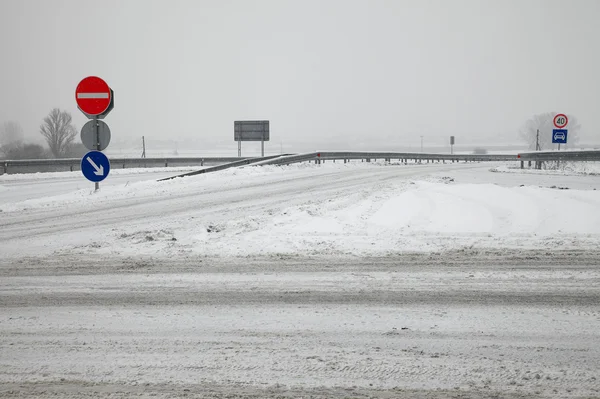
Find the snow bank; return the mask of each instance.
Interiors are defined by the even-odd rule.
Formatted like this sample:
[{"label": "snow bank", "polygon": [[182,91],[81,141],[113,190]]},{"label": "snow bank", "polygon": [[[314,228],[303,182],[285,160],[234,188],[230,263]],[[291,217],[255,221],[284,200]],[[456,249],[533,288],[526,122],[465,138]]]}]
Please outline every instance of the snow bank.
[{"label": "snow bank", "polygon": [[516,248],[578,248],[585,245],[596,246],[600,241],[600,193],[592,191],[573,191],[528,187],[507,188],[489,184],[483,185],[420,181],[387,193],[383,196],[372,195],[356,203],[348,204],[345,198],[330,199],[326,202],[284,209],[274,215],[259,215],[230,221],[209,232],[200,229],[188,231],[173,229],[173,236],[193,238],[184,242],[192,252],[237,255],[260,253],[290,253],[372,255],[411,251],[441,251],[467,247]]}]

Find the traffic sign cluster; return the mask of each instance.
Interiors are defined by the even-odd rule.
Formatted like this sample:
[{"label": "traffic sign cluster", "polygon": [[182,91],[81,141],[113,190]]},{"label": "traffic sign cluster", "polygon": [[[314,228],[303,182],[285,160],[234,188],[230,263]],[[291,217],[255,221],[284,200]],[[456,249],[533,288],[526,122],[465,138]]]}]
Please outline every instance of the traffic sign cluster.
[{"label": "traffic sign cluster", "polygon": [[560,144],[567,144],[568,129],[565,129],[568,123],[568,117],[564,114],[558,114],[553,118],[553,123],[556,128],[557,129],[553,129],[552,136],[552,144],[559,144],[559,150],[560,148]]},{"label": "traffic sign cluster", "polygon": [[81,169],[84,176],[89,180],[96,183],[96,189],[98,189],[98,183],[103,180],[108,176],[110,169],[110,163],[107,157],[101,151],[107,147],[110,141],[111,135],[108,125],[101,120],[114,108],[114,92],[105,81],[98,77],[94,76],[90,76],[83,79],[78,85],[75,92],[76,100],[78,107],[87,118],[92,119],[84,125],[81,131],[81,140],[85,147],[91,151],[84,155],[81,162]]}]

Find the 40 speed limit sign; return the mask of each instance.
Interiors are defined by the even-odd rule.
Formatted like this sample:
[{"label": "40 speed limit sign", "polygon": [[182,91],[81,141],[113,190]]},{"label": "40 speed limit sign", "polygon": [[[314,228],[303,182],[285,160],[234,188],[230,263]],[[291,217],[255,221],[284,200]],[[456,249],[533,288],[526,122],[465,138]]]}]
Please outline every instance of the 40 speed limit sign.
[{"label": "40 speed limit sign", "polygon": [[557,114],[554,118],[553,122],[555,127],[559,129],[561,129],[567,126],[568,122],[568,117],[564,114]]}]

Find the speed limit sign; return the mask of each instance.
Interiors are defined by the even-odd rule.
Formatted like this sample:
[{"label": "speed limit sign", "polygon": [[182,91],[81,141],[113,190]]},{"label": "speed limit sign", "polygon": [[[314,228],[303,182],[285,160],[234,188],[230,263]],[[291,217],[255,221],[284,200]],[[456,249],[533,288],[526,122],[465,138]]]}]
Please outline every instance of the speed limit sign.
[{"label": "speed limit sign", "polygon": [[559,129],[565,128],[568,123],[568,117],[564,114],[557,114],[554,118],[553,122],[555,127]]}]

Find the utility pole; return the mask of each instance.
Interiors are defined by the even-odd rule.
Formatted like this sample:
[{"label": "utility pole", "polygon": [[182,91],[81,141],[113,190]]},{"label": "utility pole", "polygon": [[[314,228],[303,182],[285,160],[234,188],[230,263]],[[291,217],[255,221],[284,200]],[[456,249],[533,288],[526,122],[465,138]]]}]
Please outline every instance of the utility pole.
[{"label": "utility pole", "polygon": [[145,138],[146,137],[142,136],[143,146],[143,151],[141,156],[142,158],[146,158],[146,153],[145,142]]}]

